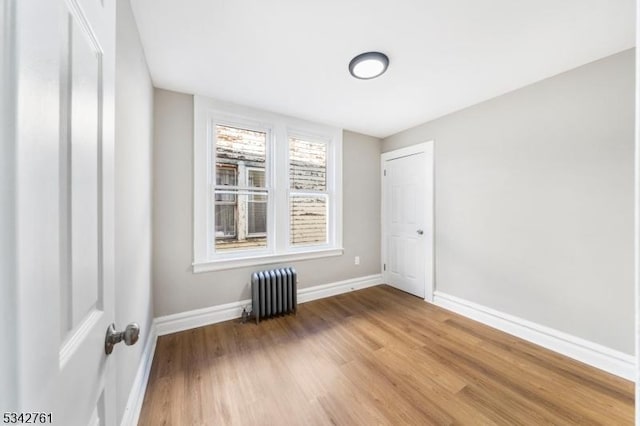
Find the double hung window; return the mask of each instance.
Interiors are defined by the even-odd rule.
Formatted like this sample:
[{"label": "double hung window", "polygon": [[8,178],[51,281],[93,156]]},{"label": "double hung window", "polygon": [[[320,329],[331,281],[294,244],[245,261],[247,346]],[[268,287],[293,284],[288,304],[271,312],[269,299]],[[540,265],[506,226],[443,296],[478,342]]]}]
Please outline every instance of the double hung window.
[{"label": "double hung window", "polygon": [[342,255],[341,169],[342,133],[339,129],[196,96],[194,103],[194,271],[198,272],[329,256]]}]

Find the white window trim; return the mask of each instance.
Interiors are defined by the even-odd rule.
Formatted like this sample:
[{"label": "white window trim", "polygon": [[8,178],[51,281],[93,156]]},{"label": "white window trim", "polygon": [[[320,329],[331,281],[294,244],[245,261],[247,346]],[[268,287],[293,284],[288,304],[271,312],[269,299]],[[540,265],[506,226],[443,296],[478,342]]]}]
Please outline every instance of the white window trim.
[{"label": "white window trim", "polygon": [[[344,251],[342,247],[342,129],[331,127],[294,118],[195,95],[194,100],[194,195],[193,240],[194,257],[192,265],[194,273],[238,268],[342,255]],[[269,137],[267,151],[268,160],[266,181],[269,195],[267,228],[268,240],[266,249],[241,251],[221,254],[214,254],[209,243],[212,216],[211,203],[213,191],[210,187],[213,155],[211,142],[214,122],[224,124],[269,130]],[[286,214],[276,215],[276,206],[288,208],[289,196],[288,136],[306,136],[316,140],[327,141],[327,189],[334,196],[329,198],[327,243],[292,247],[289,243],[289,219]]]},{"label": "white window trim", "polygon": [[240,268],[282,263],[287,262],[316,259],[337,256],[344,254],[344,249],[338,247],[337,249],[309,250],[305,252],[284,254],[280,255],[274,254],[244,257],[245,258],[237,258],[226,260],[216,260],[205,262],[193,263],[193,272],[197,273],[226,270]]}]

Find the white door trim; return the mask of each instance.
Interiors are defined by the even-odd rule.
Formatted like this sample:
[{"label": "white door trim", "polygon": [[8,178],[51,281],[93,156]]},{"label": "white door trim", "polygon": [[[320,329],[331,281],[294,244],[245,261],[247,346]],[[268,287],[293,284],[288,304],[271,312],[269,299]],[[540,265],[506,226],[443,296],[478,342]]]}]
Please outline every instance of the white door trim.
[{"label": "white door trim", "polygon": [[3,348],[0,352],[0,412],[9,412],[17,408],[17,331],[15,326],[17,319],[16,253],[17,247],[15,226],[16,228],[16,172],[15,168],[16,144],[14,128],[16,101],[15,78],[14,74],[16,59],[16,44],[14,27],[15,21],[15,0],[3,2],[0,8],[0,22],[2,26],[0,33],[0,43],[3,47],[3,51],[0,55],[0,207],[0,268],[0,309],[2,320],[0,324],[0,333],[3,337]]},{"label": "white door trim", "polygon": [[385,176],[385,162],[396,159],[422,153],[429,154],[424,156],[426,160],[425,167],[433,173],[432,179],[433,185],[431,189],[430,206],[427,206],[426,213],[429,217],[425,218],[425,223],[430,225],[432,230],[427,237],[431,240],[426,243],[431,247],[432,257],[426,261],[430,262],[425,269],[425,301],[433,302],[433,296],[435,288],[435,247],[434,243],[435,239],[435,191],[434,141],[430,140],[425,142],[420,143],[403,148],[387,152],[381,154],[380,173],[381,187],[381,269],[384,281],[388,281],[385,266],[387,259],[385,240],[386,231],[385,200],[386,193],[384,180]]},{"label": "white door trim", "polygon": [[[636,54],[636,59],[635,80],[636,84],[635,91],[635,130],[634,141],[635,147],[634,170],[634,275],[635,303],[635,358],[636,364],[635,409],[635,418],[636,424],[640,424],[640,314],[640,85],[640,56]],[[636,2],[636,42],[640,42],[640,0]]]}]

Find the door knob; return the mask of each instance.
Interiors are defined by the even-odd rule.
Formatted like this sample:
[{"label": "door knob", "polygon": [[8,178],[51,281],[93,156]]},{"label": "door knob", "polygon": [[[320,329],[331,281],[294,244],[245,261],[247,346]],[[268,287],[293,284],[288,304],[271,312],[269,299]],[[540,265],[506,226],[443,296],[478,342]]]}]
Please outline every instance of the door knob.
[{"label": "door knob", "polygon": [[116,329],[115,324],[112,323],[108,328],[106,333],[105,342],[105,352],[107,355],[112,353],[114,345],[122,341],[128,346],[135,344],[138,341],[140,328],[137,323],[132,323],[128,324],[124,331],[117,332]]},{"label": "door knob", "polygon": [[416,231],[418,235],[423,235],[424,233],[425,232],[421,229],[419,229]]}]

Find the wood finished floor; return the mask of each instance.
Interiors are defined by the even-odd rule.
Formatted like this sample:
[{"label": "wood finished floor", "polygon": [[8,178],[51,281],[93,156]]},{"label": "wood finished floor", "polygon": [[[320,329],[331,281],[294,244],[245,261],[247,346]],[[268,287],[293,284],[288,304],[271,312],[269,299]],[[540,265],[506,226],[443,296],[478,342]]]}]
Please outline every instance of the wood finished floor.
[{"label": "wood finished floor", "polygon": [[633,383],[626,381],[432,305],[387,286],[380,286],[300,305],[297,315],[248,324],[233,321],[159,337],[139,425],[363,425],[438,424],[491,425],[594,424],[617,425],[633,424]]}]

